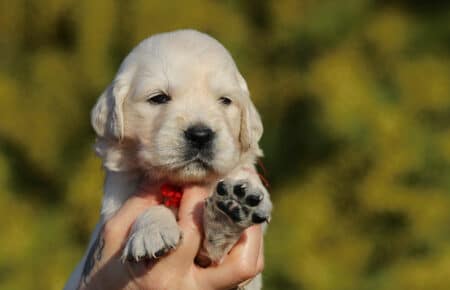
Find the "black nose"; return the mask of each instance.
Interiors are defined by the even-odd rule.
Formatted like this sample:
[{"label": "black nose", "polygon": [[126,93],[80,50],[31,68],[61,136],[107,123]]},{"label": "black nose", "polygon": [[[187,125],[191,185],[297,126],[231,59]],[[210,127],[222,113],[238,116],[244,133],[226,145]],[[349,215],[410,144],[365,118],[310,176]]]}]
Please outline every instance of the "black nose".
[{"label": "black nose", "polygon": [[185,134],[185,138],[193,145],[198,148],[204,147],[206,145],[212,140],[214,136],[214,132],[209,128],[203,125],[195,125],[190,127],[183,133]]}]

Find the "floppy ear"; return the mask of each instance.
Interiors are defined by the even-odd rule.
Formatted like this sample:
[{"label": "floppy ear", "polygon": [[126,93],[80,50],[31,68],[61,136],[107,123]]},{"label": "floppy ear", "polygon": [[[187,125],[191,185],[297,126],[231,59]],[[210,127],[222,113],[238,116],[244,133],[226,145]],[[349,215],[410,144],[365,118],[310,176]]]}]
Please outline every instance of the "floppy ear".
[{"label": "floppy ear", "polygon": [[237,77],[242,91],[241,118],[240,134],[239,137],[242,148],[244,152],[253,151],[257,156],[261,156],[262,152],[259,147],[258,143],[261,138],[263,132],[263,128],[262,123],[260,116],[250,98],[248,88],[246,83],[242,76],[238,73]]},{"label": "floppy ear", "polygon": [[112,84],[108,86],[99,98],[91,113],[91,123],[98,137],[95,146],[96,153],[103,159],[103,163],[106,168],[112,171],[121,171],[128,170],[130,167],[123,153],[124,147],[121,141],[124,135],[123,112],[122,108],[123,102],[128,92],[128,87],[120,84],[117,78]]},{"label": "floppy ear", "polygon": [[123,112],[122,108],[124,99],[128,93],[129,86],[124,84],[124,83],[120,78],[116,78],[112,84],[108,86],[99,98],[91,113],[91,122],[92,126],[99,137],[106,137],[118,139],[122,139],[124,131],[123,116]]}]

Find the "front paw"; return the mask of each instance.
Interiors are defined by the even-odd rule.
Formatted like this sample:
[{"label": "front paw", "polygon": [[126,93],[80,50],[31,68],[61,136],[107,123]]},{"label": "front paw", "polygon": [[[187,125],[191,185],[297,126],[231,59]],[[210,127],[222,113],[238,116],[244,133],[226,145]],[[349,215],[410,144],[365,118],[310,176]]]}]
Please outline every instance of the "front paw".
[{"label": "front paw", "polygon": [[122,261],[128,260],[129,261],[138,262],[143,260],[154,259],[161,257],[172,249],[176,248],[180,241],[182,236],[175,219],[172,213],[166,207],[154,207],[139,216],[132,228],[130,235],[122,254]]},{"label": "front paw", "polygon": [[267,192],[262,185],[253,185],[247,180],[223,180],[218,183],[215,192],[209,197],[208,202],[210,204],[217,210],[226,215],[232,222],[240,227],[245,228],[255,224],[266,222],[270,221],[270,214],[272,206]]}]

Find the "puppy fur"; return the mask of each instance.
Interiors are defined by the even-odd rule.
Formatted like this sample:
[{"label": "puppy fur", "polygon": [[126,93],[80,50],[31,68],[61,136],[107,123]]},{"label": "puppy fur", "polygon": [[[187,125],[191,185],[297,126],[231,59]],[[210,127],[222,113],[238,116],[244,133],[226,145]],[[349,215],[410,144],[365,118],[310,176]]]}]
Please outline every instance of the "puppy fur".
[{"label": "puppy fur", "polygon": [[[123,61],[113,81],[99,98],[91,114],[92,125],[97,135],[96,152],[102,159],[106,175],[100,220],[92,236],[89,249],[97,237],[102,226],[124,203],[134,193],[142,182],[158,187],[165,183],[181,186],[194,183],[211,185],[215,189],[205,203],[204,218],[205,239],[202,254],[217,264],[239,238],[243,230],[251,225],[269,220],[272,207],[269,195],[257,176],[254,166],[256,158],[263,154],[258,144],[263,131],[260,117],[250,98],[247,86],[228,51],[216,40],[206,34],[192,30],[180,30],[155,35],[141,42]],[[144,258],[157,258],[160,253],[177,247],[181,234],[172,211],[162,205],[150,208],[137,219],[131,230],[129,238],[122,255],[123,259],[138,262]],[[65,289],[76,289],[81,277],[87,253],[67,283]],[[198,136],[204,136],[205,130],[211,133],[206,145],[193,146],[186,132],[193,128]],[[244,288],[253,290],[262,288],[259,276]],[[159,95],[169,96],[170,100],[165,103],[154,103],[151,98]]]}]

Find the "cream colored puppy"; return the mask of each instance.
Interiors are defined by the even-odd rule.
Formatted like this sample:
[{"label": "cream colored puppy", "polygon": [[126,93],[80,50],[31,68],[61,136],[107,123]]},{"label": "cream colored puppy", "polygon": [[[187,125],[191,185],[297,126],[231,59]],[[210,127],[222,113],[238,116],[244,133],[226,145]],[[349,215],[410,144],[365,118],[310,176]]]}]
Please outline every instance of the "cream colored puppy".
[{"label": "cream colored puppy", "polygon": [[[229,53],[219,42],[207,35],[193,30],[181,30],[152,36],[140,43],[124,60],[113,82],[100,97],[92,112],[92,124],[98,137],[96,151],[102,159],[106,173],[101,219],[93,235],[90,248],[95,248],[94,242],[103,223],[111,217],[136,190],[139,184],[143,182],[159,188],[163,184],[180,187],[188,183],[212,184],[215,189],[205,203],[204,218],[205,237],[202,254],[217,263],[230,250],[246,227],[269,220],[272,206],[269,195],[257,176],[254,166],[256,158],[262,154],[258,144],[263,131],[261,120],[250,99],[247,86]],[[181,237],[174,212],[164,205],[151,207],[138,218],[132,228],[122,255],[124,262],[138,262],[144,259],[155,259],[177,246]],[[74,289],[81,279],[90,255],[89,250],[65,288]],[[260,276],[247,285],[245,289],[261,289]]]}]

